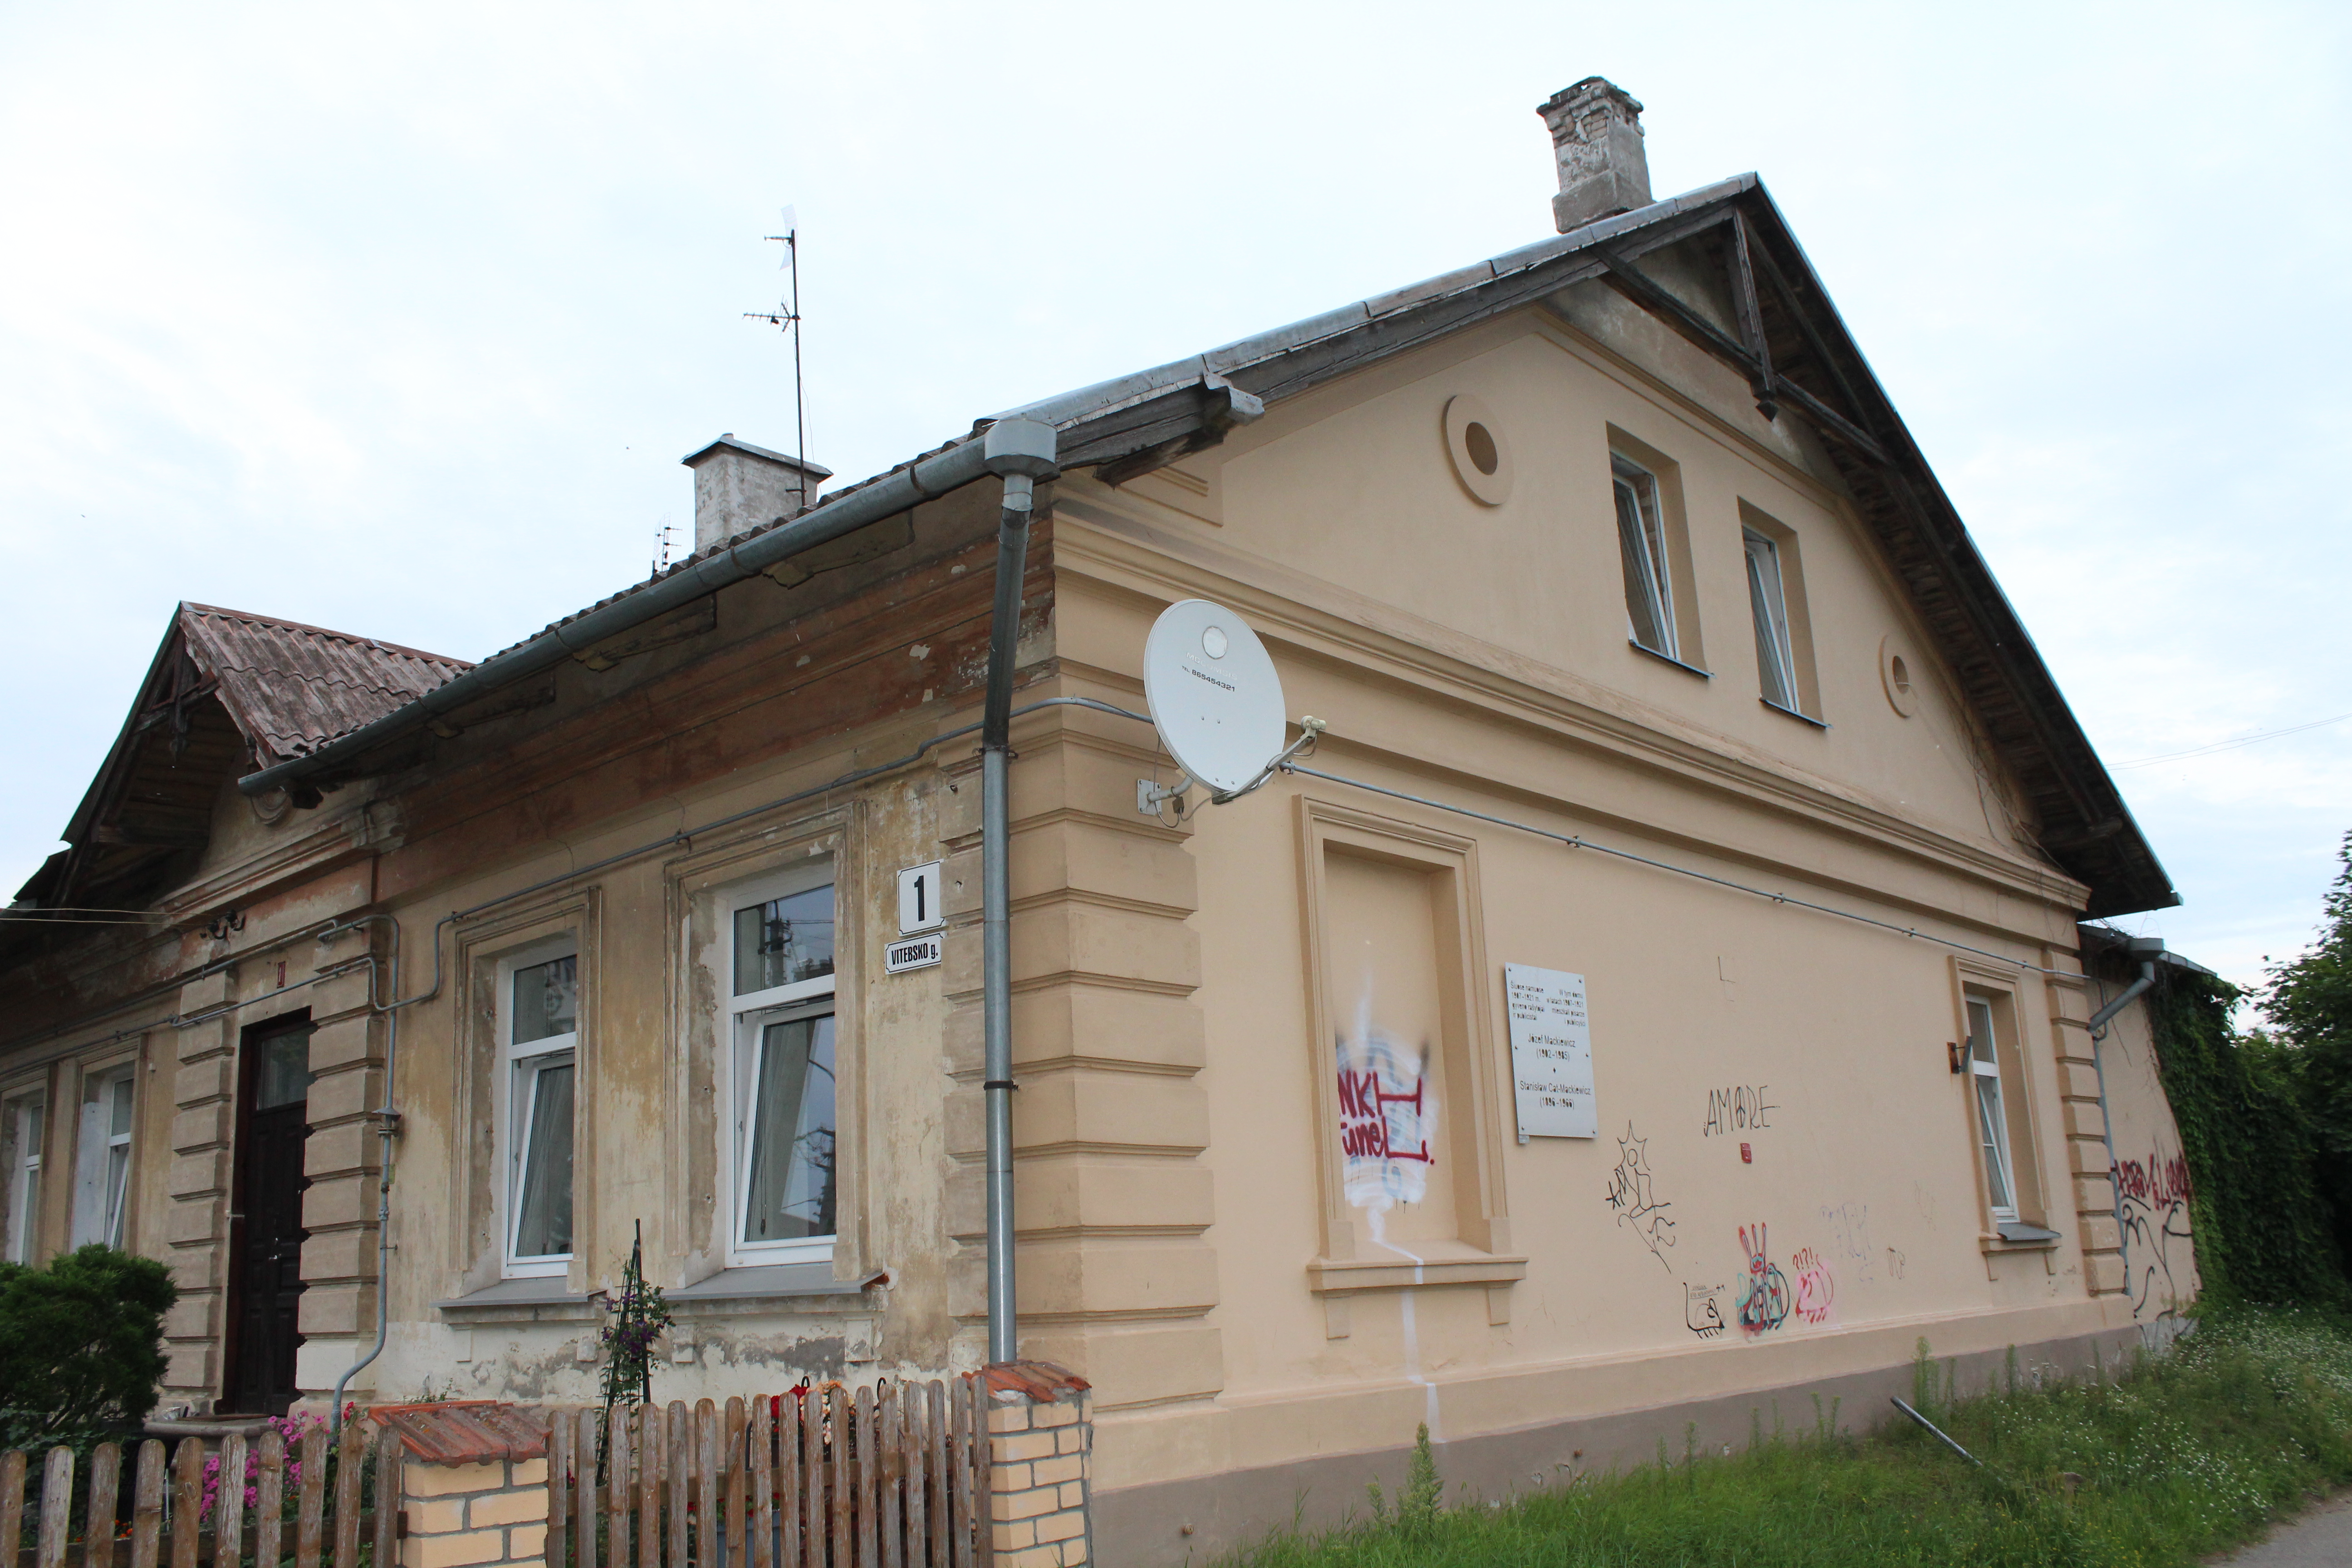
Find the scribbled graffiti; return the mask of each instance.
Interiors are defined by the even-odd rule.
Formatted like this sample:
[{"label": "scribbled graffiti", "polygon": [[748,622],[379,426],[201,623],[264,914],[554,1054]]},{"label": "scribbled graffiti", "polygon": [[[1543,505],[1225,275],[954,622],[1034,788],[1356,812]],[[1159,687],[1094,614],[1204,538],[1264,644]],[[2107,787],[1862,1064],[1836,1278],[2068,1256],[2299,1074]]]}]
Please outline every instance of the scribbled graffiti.
[{"label": "scribbled graffiti", "polygon": [[1888,1271],[1891,1278],[1899,1280],[1905,1278],[1907,1266],[1907,1255],[1890,1246],[1886,1249]]},{"label": "scribbled graffiti", "polygon": [[1741,1226],[1738,1233],[1748,1265],[1737,1307],[1737,1318],[1743,1333],[1753,1336],[1780,1329],[1790,1312],[1790,1293],[1785,1275],[1769,1259],[1765,1223],[1759,1222],[1752,1227]]},{"label": "scribbled graffiti", "polygon": [[1368,1005],[1360,1013],[1351,1037],[1343,1034],[1337,1038],[1337,1077],[1345,1194],[1349,1205],[1377,1213],[1420,1201],[1426,1192],[1436,1120],[1435,1089],[1428,1076],[1429,1048],[1412,1049],[1370,1026]]},{"label": "scribbled graffiti", "polygon": [[1769,1114],[1780,1107],[1769,1100],[1767,1085],[1738,1085],[1708,1091],[1708,1107],[1702,1136],[1727,1135],[1739,1131],[1770,1130]]},{"label": "scribbled graffiti", "polygon": [[1796,1272],[1794,1308],[1798,1315],[1809,1323],[1821,1324],[1829,1320],[1835,1294],[1834,1279],[1827,1263],[1814,1248],[1801,1248],[1792,1256],[1791,1264]]},{"label": "scribbled graffiti", "polygon": [[1665,1213],[1673,1205],[1658,1198],[1647,1155],[1647,1140],[1637,1137],[1631,1121],[1626,1135],[1619,1140],[1622,1156],[1608,1184],[1607,1199],[1620,1226],[1629,1226],[1670,1274],[1674,1272],[1664,1255],[1665,1249],[1675,1246],[1675,1221]]},{"label": "scribbled graffiti", "polygon": [[1878,1262],[1878,1250],[1873,1244],[1869,1230],[1869,1205],[1850,1202],[1832,1205],[1822,1205],[1818,1214],[1828,1228],[1831,1247],[1852,1279],[1858,1283],[1874,1283]]},{"label": "scribbled graffiti", "polygon": [[1726,1288],[1721,1285],[1700,1286],[1685,1283],[1684,1287],[1685,1300],[1685,1326],[1693,1333],[1702,1339],[1713,1338],[1723,1333],[1727,1326],[1718,1305],[1718,1298]]},{"label": "scribbled graffiti", "polygon": [[2189,1205],[2192,1185],[2185,1159],[2177,1153],[2168,1160],[2153,1148],[2147,1160],[2116,1160],[2113,1169],[2127,1289],[2136,1322],[2177,1318],[2178,1309],[2198,1294],[2201,1285],[2195,1268]]}]

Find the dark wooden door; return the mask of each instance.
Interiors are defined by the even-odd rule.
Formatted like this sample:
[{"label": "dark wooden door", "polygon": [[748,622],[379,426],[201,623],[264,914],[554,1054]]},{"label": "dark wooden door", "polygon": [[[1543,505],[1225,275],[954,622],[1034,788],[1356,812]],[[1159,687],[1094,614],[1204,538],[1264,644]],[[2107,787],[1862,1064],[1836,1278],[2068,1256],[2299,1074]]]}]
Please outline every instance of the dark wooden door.
[{"label": "dark wooden door", "polygon": [[301,1341],[298,1324],[301,1292],[302,1195],[309,1184],[304,1175],[310,1026],[305,1023],[257,1035],[246,1041],[242,1128],[237,1152],[236,1206],[233,1226],[229,1382],[225,1394],[229,1409],[236,1413],[283,1415],[297,1396],[296,1352]]}]

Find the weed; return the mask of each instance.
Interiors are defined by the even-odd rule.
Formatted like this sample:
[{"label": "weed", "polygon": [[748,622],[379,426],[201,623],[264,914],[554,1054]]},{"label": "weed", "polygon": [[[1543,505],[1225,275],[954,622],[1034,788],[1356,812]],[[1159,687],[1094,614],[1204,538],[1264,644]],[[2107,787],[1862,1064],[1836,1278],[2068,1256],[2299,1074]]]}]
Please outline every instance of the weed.
[{"label": "weed", "polygon": [[1970,1563],[2021,1568],[2186,1565],[2245,1539],[2326,1489],[2352,1482],[2352,1323],[2314,1313],[2235,1310],[2209,1316],[2168,1355],[2086,1363],[2076,1379],[2027,1376],[2013,1356],[1970,1397],[1959,1398],[1953,1363],[1937,1364],[1922,1344],[1915,1367],[1915,1403],[1990,1468],[1977,1471],[1907,1422],[1866,1434],[1839,1432],[1837,1405],[1816,1405],[1812,1441],[1765,1434],[1758,1413],[1745,1453],[1702,1454],[1689,1427],[1679,1475],[1661,1435],[1656,1467],[1581,1477],[1495,1507],[1442,1508],[1424,1427],[1393,1511],[1374,1489],[1375,1516],[1319,1535],[1278,1534],[1228,1563],[1230,1568],[1621,1568],[1718,1562],[1750,1568],[1933,1568]]}]

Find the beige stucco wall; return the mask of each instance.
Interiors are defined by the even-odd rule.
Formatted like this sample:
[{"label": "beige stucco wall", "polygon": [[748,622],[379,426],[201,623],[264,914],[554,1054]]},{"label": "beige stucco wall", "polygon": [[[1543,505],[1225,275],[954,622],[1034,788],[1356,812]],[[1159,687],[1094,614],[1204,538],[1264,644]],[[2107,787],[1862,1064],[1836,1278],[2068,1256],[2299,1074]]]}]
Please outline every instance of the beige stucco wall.
[{"label": "beige stucco wall", "polygon": [[[1114,492],[1068,483],[1059,503],[1057,637],[1065,668],[1133,692],[1143,632],[1162,603],[1195,594],[1241,608],[1275,651],[1291,710],[1331,722],[1312,765],[1867,915],[1997,954],[1979,958],[1329,783],[1289,778],[1192,821],[1208,1128],[1214,1186],[1215,1362],[1190,1387],[1108,1382],[1099,1394],[1105,1489],[1405,1445],[1422,1420],[1444,1440],[1901,1363],[1921,1336],[1954,1353],[2056,1340],[2126,1324],[2087,1039],[2084,987],[2034,971],[2069,968],[2081,889],[2027,847],[2010,783],[1988,757],[1916,622],[1815,454],[1753,415],[1738,383],[1685,363],[1672,392],[1586,330],[1534,310],[1293,402],[1178,472]],[[1466,1040],[1496,1085],[1486,1139],[1454,1178],[1493,1168],[1497,1257],[1525,1257],[1525,1279],[1407,1289],[1329,1289],[1332,1043],[1318,1031],[1363,998],[1314,994],[1303,805],[1461,841],[1476,875]],[[1607,466],[1612,427],[1676,465],[1706,679],[1629,648]],[[1514,1140],[1501,977],[1506,962],[1581,973],[1589,981],[1601,1138]],[[1969,1079],[1949,1070],[1964,985],[2008,999],[2026,1215],[2062,1234],[2052,1247],[2010,1247],[1993,1237],[1974,1142]],[[1743,502],[1797,537],[1824,730],[1760,704],[1739,538]],[[1503,506],[1481,506],[1454,475],[1441,429],[1447,399],[1478,397],[1509,440],[1516,483]],[[1757,1227],[1793,1310],[1753,1333],[1738,1321]],[[1881,647],[1905,653],[1919,699],[1906,718],[1882,685]],[[1117,1355],[1126,1325],[1055,1335],[1065,1354]],[[1709,1129],[1712,1103],[1769,1102],[1769,1127]],[[1655,1195],[1652,1238],[1611,1193],[1622,1172]],[[1450,1256],[1418,1240],[1384,1249],[1352,1214],[1356,1258]],[[1398,1007],[1418,1016],[1417,980],[1397,977]],[[1428,1234],[1402,1211],[1383,1217],[1391,1233]]]}]

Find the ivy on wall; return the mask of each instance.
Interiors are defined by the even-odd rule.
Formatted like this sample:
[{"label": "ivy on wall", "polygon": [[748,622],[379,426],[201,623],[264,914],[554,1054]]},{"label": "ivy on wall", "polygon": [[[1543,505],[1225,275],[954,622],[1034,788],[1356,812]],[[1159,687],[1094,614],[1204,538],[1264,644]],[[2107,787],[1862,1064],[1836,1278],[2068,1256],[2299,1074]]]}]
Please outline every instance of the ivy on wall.
[{"label": "ivy on wall", "polygon": [[2241,1039],[2229,1027],[2229,1013],[2242,993],[2221,979],[2166,967],[2147,997],[2162,1083],[2179,1128],[2192,1182],[2191,1209],[2200,1271],[2209,1296],[2272,1304],[2323,1302],[2342,1305],[2351,1299],[2335,1232],[2335,1216],[2317,1180],[2318,1141],[2283,1049],[2258,1036]]}]

